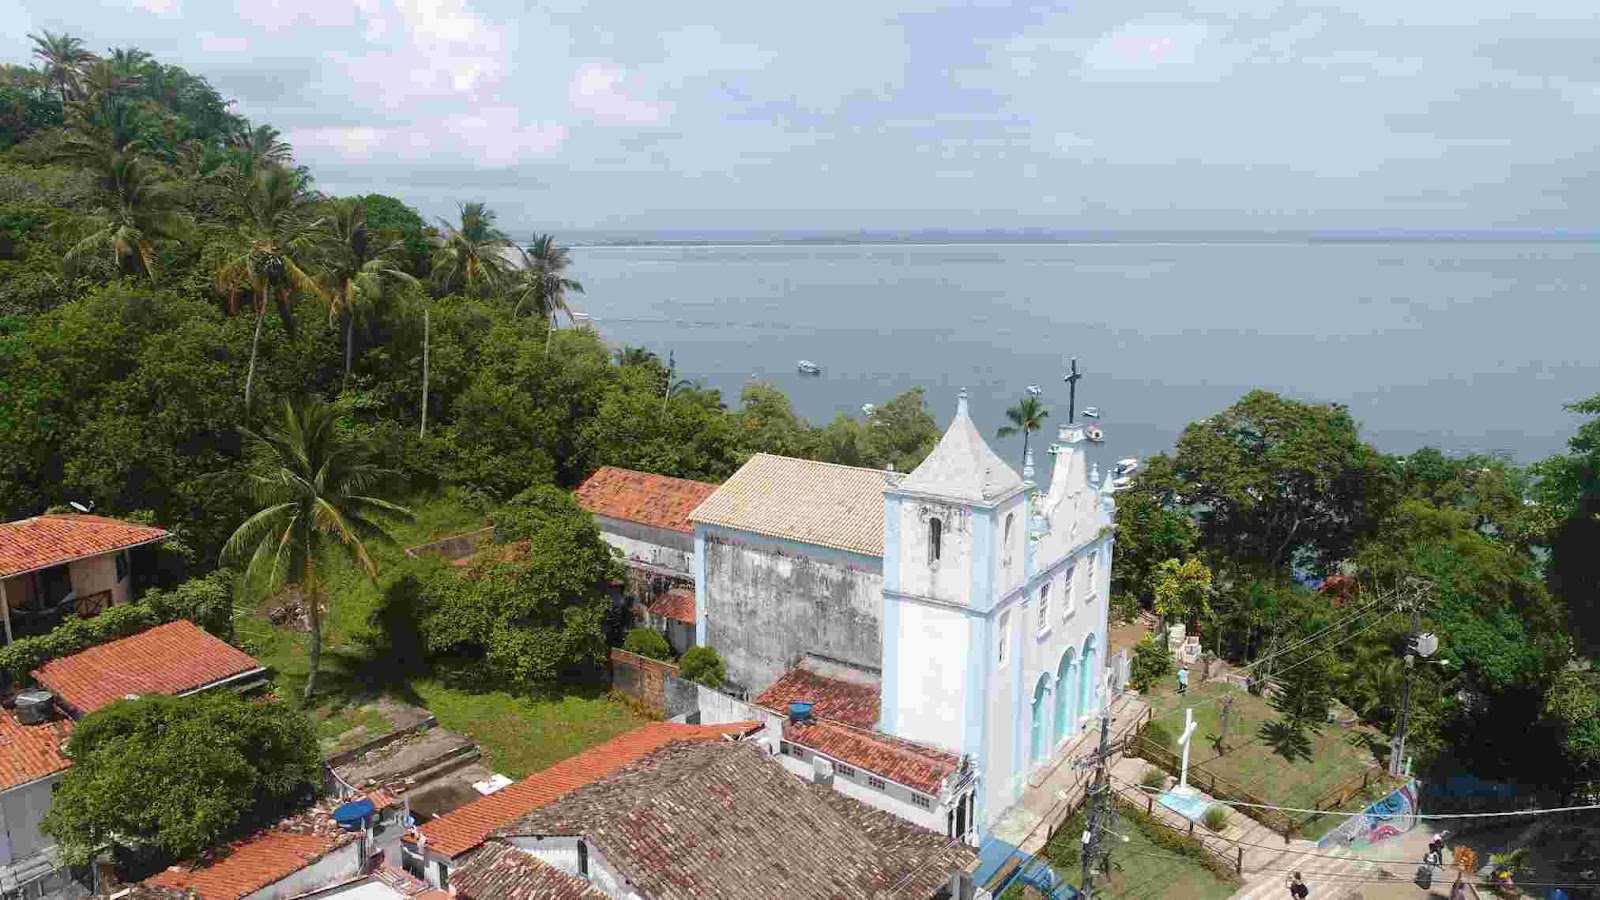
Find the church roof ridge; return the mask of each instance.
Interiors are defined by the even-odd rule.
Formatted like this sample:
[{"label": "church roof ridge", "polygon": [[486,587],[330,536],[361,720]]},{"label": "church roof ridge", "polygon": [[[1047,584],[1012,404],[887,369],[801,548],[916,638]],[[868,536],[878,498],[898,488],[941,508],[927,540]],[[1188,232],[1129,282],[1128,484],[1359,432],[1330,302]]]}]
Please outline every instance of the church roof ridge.
[{"label": "church roof ridge", "polygon": [[1023,486],[1023,479],[992,450],[970,418],[965,389],[959,395],[956,414],[935,448],[913,471],[895,486],[896,490],[944,497],[982,504],[991,503]]}]

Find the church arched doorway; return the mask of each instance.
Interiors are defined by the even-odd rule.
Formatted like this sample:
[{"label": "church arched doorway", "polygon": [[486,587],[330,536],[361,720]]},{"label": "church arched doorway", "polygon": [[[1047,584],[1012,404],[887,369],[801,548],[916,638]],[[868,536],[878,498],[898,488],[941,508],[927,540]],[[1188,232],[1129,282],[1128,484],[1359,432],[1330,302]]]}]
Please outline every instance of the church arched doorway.
[{"label": "church arched doorway", "polygon": [[1047,745],[1048,724],[1046,720],[1049,710],[1050,675],[1042,672],[1037,681],[1033,696],[1030,738],[1030,760],[1036,764],[1043,761]]},{"label": "church arched doorway", "polygon": [[1098,712],[1098,701],[1097,690],[1099,678],[1099,669],[1097,663],[1096,635],[1091,633],[1084,640],[1079,677],[1080,691],[1079,716],[1092,715]]},{"label": "church arched doorway", "polygon": [[1063,653],[1057,670],[1056,701],[1053,736],[1053,742],[1058,745],[1076,733],[1075,725],[1077,713],[1074,703],[1078,689],[1076,680],[1078,668],[1075,651],[1069,647]]}]

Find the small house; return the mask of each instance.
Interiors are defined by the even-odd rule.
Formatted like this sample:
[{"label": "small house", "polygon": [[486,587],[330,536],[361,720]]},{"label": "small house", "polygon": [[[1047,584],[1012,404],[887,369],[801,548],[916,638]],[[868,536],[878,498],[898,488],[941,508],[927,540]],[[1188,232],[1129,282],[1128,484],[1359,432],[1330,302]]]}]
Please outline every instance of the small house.
[{"label": "small house", "polygon": [[170,535],[163,529],[98,516],[49,514],[0,524],[0,620],[7,645],[16,637],[46,633],[68,616],[92,617],[110,606],[128,603],[133,597],[131,549],[163,541]]}]

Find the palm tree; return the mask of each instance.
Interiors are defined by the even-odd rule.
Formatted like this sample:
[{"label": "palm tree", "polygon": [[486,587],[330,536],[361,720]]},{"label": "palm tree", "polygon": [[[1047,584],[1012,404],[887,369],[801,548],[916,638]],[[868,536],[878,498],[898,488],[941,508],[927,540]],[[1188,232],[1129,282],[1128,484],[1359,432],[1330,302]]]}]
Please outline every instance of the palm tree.
[{"label": "palm tree", "polygon": [[162,180],[156,162],[139,153],[112,150],[104,154],[105,169],[97,177],[102,198],[99,208],[88,218],[93,230],[67,251],[62,260],[70,278],[81,260],[94,249],[110,245],[115,260],[124,274],[156,281],[153,242],[158,239],[172,239],[182,235],[186,224],[180,209],[180,199],[169,184]]},{"label": "palm tree", "polygon": [[281,139],[281,132],[270,125],[264,124],[251,129],[246,121],[230,139],[229,144],[249,161],[251,170],[263,164],[272,164],[288,166],[292,160],[292,146]]},{"label": "palm tree", "polygon": [[547,356],[551,337],[556,325],[556,312],[565,312],[572,320],[572,313],[566,301],[566,292],[583,293],[584,289],[580,282],[565,277],[565,272],[570,264],[570,256],[567,249],[556,245],[552,235],[534,235],[532,243],[528,248],[518,248],[521,264],[513,291],[518,300],[513,312],[514,317],[526,305],[549,322],[545,352]]},{"label": "palm tree", "polygon": [[370,493],[385,474],[364,459],[360,446],[339,435],[335,411],[314,396],[298,403],[285,403],[281,421],[264,433],[244,430],[255,458],[249,480],[258,510],[242,523],[223,546],[222,559],[228,564],[243,563],[246,582],[273,588],[283,584],[297,584],[310,610],[310,668],[302,699],[308,703],[313,695],[321,654],[321,583],[318,568],[332,551],[342,551],[374,581],[378,571],[366,544],[370,541],[394,543],[386,527],[387,520],[411,518],[410,510]]},{"label": "palm tree", "polygon": [[47,80],[58,88],[64,105],[76,96],[82,67],[95,58],[95,54],[84,48],[82,40],[65,34],[57,35],[45,29],[41,35],[27,35],[34,43],[32,54],[43,62],[44,74]]},{"label": "palm tree", "polygon": [[137,48],[111,48],[111,55],[106,59],[118,71],[127,77],[143,79],[153,59],[150,53]]},{"label": "palm tree", "polygon": [[1012,424],[1000,427],[996,433],[997,438],[1006,438],[1020,431],[1024,437],[1022,457],[1025,468],[1030,433],[1040,430],[1049,414],[1037,398],[1031,395],[1025,397],[1014,406],[1006,411],[1006,417]]},{"label": "palm tree", "polygon": [[[457,292],[482,295],[504,282],[508,264],[505,251],[510,244],[509,238],[494,225],[496,214],[480,202],[470,202],[459,206],[459,227],[441,219],[442,233],[432,260],[432,276],[436,289],[442,294]],[[420,435],[426,434],[429,385],[430,308],[425,301],[424,308],[423,379]]]},{"label": "palm tree", "polygon": [[272,296],[287,332],[293,337],[292,296],[296,290],[321,295],[321,287],[299,264],[312,248],[318,222],[308,221],[310,210],[318,198],[309,188],[304,173],[270,164],[256,173],[244,197],[245,218],[235,234],[233,251],[215,273],[218,288],[228,294],[230,313],[238,314],[240,296],[247,290],[251,295],[256,321],[245,390],[245,405],[248,416],[259,345],[268,296]]},{"label": "palm tree", "polygon": [[319,237],[325,260],[324,286],[321,296],[328,300],[330,319],[343,318],[345,337],[344,386],[348,385],[353,359],[353,327],[357,315],[380,297],[388,283],[396,281],[415,286],[418,280],[400,268],[399,257],[404,248],[401,240],[384,241],[367,226],[365,198],[355,197],[333,201],[331,212],[323,221]]}]

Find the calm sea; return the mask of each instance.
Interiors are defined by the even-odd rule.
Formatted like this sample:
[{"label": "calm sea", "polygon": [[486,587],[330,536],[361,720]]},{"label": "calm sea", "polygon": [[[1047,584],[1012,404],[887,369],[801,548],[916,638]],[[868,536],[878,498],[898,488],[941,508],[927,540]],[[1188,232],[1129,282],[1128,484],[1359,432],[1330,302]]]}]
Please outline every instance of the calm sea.
[{"label": "calm sea", "polygon": [[[989,434],[1003,422],[1003,410],[1037,383],[1052,414],[1048,431],[1065,416],[1067,359],[1079,360],[1078,406],[1098,406],[1107,440],[1097,457],[1143,456],[1169,448],[1185,424],[1222,408],[1252,388],[1266,388],[1307,400],[1345,403],[1364,424],[1364,436],[1382,449],[1399,452],[1430,444],[1451,451],[1503,451],[1526,463],[1561,449],[1576,420],[1560,405],[1600,391],[1600,248],[1578,243],[1280,243],[1064,244],[1054,243],[578,247],[572,272],[588,289],[578,301],[609,341],[674,354],[681,374],[721,389],[731,406],[750,378],[768,380],[785,390],[801,413],[819,423],[920,384],[942,424],[952,412],[958,388],[968,388],[977,424]],[[801,377],[794,366],[802,358],[823,366],[822,377]],[[1021,452],[1016,438],[995,445],[1009,460]]]}]

